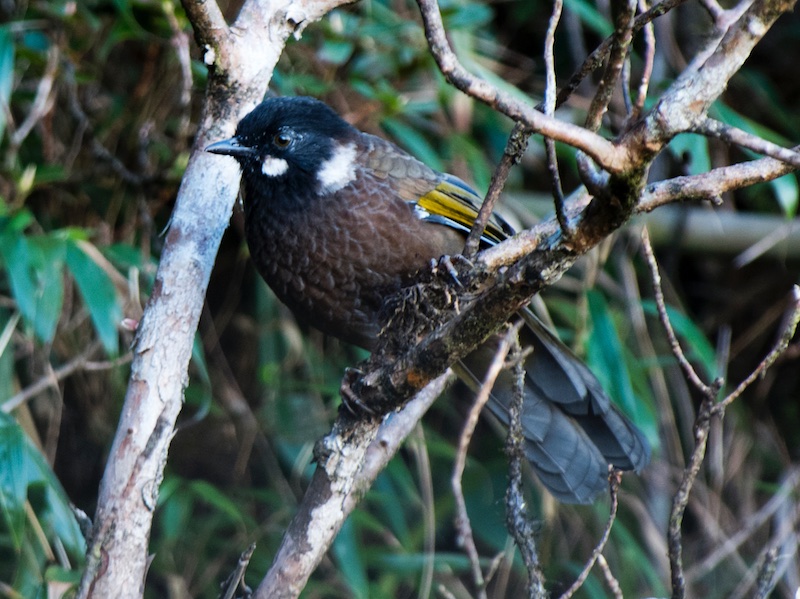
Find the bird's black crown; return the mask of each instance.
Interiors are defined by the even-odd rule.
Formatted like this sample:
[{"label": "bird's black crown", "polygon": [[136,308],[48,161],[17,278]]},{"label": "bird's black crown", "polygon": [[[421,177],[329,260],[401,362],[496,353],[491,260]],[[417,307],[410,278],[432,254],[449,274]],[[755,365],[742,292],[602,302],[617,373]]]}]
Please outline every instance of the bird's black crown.
[{"label": "bird's black crown", "polygon": [[297,96],[299,97],[276,97],[265,100],[241,120],[236,131],[236,136],[242,144],[252,147],[257,147],[271,142],[274,135],[281,130],[291,130],[301,135],[310,134],[316,137],[337,139],[347,136],[354,129],[329,107],[319,100],[309,97]]}]

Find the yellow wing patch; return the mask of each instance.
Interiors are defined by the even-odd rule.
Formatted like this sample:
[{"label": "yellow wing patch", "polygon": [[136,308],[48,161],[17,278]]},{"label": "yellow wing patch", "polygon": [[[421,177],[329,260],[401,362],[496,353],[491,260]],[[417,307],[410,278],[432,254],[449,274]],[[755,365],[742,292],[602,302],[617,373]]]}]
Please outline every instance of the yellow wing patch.
[{"label": "yellow wing patch", "polygon": [[[483,199],[463,181],[451,175],[446,175],[435,188],[422,196],[416,202],[417,208],[423,212],[422,218],[448,225],[467,232],[471,229],[476,218]],[[515,230],[498,215],[493,214],[486,226],[482,236],[482,241],[489,245],[494,245],[513,235]]]}]

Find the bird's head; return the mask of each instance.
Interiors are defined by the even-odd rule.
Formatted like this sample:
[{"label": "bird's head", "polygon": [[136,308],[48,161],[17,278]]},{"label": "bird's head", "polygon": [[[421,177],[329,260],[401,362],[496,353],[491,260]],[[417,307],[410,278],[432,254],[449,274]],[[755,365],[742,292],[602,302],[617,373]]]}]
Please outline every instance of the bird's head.
[{"label": "bird's head", "polygon": [[324,103],[310,97],[277,97],[265,100],[239,122],[234,137],[208,145],[205,151],[234,157],[241,165],[246,186],[268,190],[278,188],[322,194],[337,191],[355,178],[356,149],[355,144],[356,130],[342,119]]}]

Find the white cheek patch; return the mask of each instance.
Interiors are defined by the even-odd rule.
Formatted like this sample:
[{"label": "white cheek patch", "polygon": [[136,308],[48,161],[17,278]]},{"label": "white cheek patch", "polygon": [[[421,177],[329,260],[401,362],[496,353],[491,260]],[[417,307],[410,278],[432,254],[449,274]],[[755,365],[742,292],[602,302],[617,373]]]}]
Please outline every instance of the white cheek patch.
[{"label": "white cheek patch", "polygon": [[266,156],[263,160],[261,169],[263,174],[269,177],[277,177],[287,172],[289,166],[287,161],[283,159],[270,156]]},{"label": "white cheek patch", "polygon": [[347,145],[337,145],[334,150],[331,158],[322,163],[320,169],[317,174],[317,178],[321,186],[321,192],[331,193],[340,190],[355,179],[355,169],[356,149],[355,144],[351,143]]}]

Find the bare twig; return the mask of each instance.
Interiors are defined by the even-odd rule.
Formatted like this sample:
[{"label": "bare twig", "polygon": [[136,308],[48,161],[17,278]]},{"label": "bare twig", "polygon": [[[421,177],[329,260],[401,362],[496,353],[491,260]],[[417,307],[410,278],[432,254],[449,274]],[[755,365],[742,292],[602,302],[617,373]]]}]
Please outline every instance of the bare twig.
[{"label": "bare twig", "polygon": [[427,39],[432,53],[443,75],[456,87],[465,93],[487,104],[533,131],[583,150],[605,168],[614,171],[620,170],[627,156],[622,153],[609,141],[580,127],[546,116],[531,106],[517,100],[509,94],[469,73],[460,62],[451,47],[446,35],[438,5],[435,0],[418,0]]},{"label": "bare twig", "polygon": [[623,599],[623,595],[618,581],[611,571],[608,563],[603,554],[601,553],[597,559],[597,563],[611,592],[615,599]]},{"label": "bare twig", "polygon": [[[580,85],[586,77],[602,65],[611,50],[614,36],[609,36],[589,55],[581,66],[572,76],[568,82],[559,92],[556,102],[556,108],[562,105]],[[664,0],[638,16],[634,19],[633,28],[634,34],[657,18],[687,1],[688,0]]]},{"label": "bare twig", "polygon": [[795,170],[793,166],[772,158],[763,158],[729,166],[716,168],[706,173],[698,175],[682,176],[647,185],[636,208],[636,212],[650,212],[656,208],[676,201],[703,200],[719,203],[719,199],[723,193],[779,178]]},{"label": "bare twig", "polygon": [[674,496],[669,522],[667,538],[668,544],[668,556],[670,561],[673,599],[684,599],[686,592],[686,586],[682,556],[682,522],[693,484],[698,474],[705,456],[712,413],[713,402],[723,383],[722,379],[718,378],[711,387],[702,381],[684,355],[673,329],[667,313],[657,265],[646,227],[642,232],[643,248],[650,268],[655,299],[660,320],[667,334],[673,354],[678,361],[687,378],[703,395],[694,426],[695,445],[688,464],[684,470],[681,482]]},{"label": "bare twig", "polygon": [[79,98],[78,85],[75,76],[75,68],[72,63],[67,62],[64,69],[64,80],[66,84],[67,96],[67,102],[71,115],[75,119],[78,129],[87,134],[91,141],[91,149],[95,157],[109,164],[115,173],[125,182],[135,186],[141,186],[151,181],[149,179],[129,169],[96,138],[94,129],[89,118],[83,109]]},{"label": "bare twig", "polygon": [[686,594],[686,587],[682,556],[682,526],[683,518],[691,490],[705,456],[711,417],[712,399],[706,398],[701,402],[695,422],[694,429],[695,446],[688,464],[683,473],[681,482],[674,496],[669,521],[667,538],[668,542],[668,553],[671,569],[672,591],[672,599],[683,599]]},{"label": "bare twig", "polygon": [[254,594],[254,599],[287,599],[299,596],[313,570],[325,555],[345,520],[374,480],[428,408],[444,389],[451,377],[450,373],[445,373],[429,385],[399,412],[383,424],[367,418],[354,422],[340,414],[332,432],[319,443],[315,452],[318,465],[311,482],[284,537],[270,569]]},{"label": "bare twig", "polygon": [[524,446],[525,441],[521,421],[521,415],[524,399],[525,374],[524,360],[527,353],[520,350],[518,341],[515,341],[510,358],[513,363],[512,372],[515,380],[514,393],[509,409],[509,425],[506,446],[506,451],[509,456],[509,481],[506,493],[506,526],[519,549],[528,573],[528,595],[530,599],[543,599],[548,596],[544,584],[544,576],[541,570],[535,542],[533,527],[528,517],[523,493],[522,466],[525,459]]},{"label": "bare twig", "polygon": [[784,162],[796,168],[800,168],[800,154],[796,148],[791,149],[785,148],[742,130],[707,117],[700,123],[692,128],[693,132],[717,139],[729,144],[735,144],[752,151]]},{"label": "bare twig", "polygon": [[514,165],[518,164],[527,146],[528,138],[530,134],[521,123],[516,123],[510,134],[504,153],[494,172],[485,198],[465,243],[464,256],[468,259],[472,259],[478,251],[481,237],[491,216],[494,207],[502,192],[511,169]]},{"label": "bare twig", "polygon": [[460,436],[451,481],[456,507],[455,527],[458,533],[458,543],[464,546],[470,561],[473,578],[479,598],[486,599],[485,583],[479,560],[479,556],[475,545],[462,487],[461,481],[466,463],[467,451],[481,412],[490,398],[493,385],[504,366],[505,361],[522,323],[521,321],[509,328],[502,338],[491,364],[488,368],[480,389],[470,410]]},{"label": "bare twig", "polygon": [[240,585],[244,585],[244,577],[251,558],[257,545],[253,542],[240,556],[235,568],[221,586],[222,593],[219,599],[232,599]]},{"label": "bare twig", "polygon": [[129,361],[131,357],[130,352],[114,361],[98,363],[90,361],[90,357],[96,353],[100,348],[99,342],[94,342],[78,355],[59,367],[51,370],[49,373],[5,401],[0,408],[4,413],[9,413],[27,401],[78,371],[85,370],[93,370],[93,371],[110,369]]},{"label": "bare twig", "polygon": [[424,560],[419,588],[418,599],[429,599],[433,583],[435,560],[435,548],[436,526],[435,509],[433,483],[430,460],[422,426],[418,423],[413,430],[413,435],[409,437],[409,445],[414,457],[419,482],[423,516],[424,530],[424,543],[423,548]]},{"label": "bare twig", "polygon": [[785,319],[786,324],[779,338],[772,349],[751,374],[737,386],[738,387],[713,408],[713,413],[722,415],[727,407],[737,398],[758,378],[768,369],[787,348],[794,335],[800,319],[800,288],[796,284],[792,290],[792,302],[787,312]]},{"label": "bare twig", "polygon": [[[555,111],[556,89],[555,61],[553,51],[556,30],[559,22],[563,6],[563,0],[555,0],[547,29],[543,56],[545,61],[546,81],[543,112],[549,116],[553,116]],[[548,170],[550,176],[556,216],[564,236],[568,238],[573,234],[566,213],[564,203],[564,194],[561,181],[556,152],[555,141],[548,137],[544,138]]]},{"label": "bare twig", "polygon": [[757,577],[757,591],[755,595],[757,599],[766,599],[771,593],[775,585],[775,574],[777,566],[778,554],[777,547],[772,547],[765,553],[763,561]]},{"label": "bare twig", "polygon": [[603,117],[607,110],[614,90],[618,82],[628,55],[633,35],[634,18],[637,6],[636,0],[627,0],[616,17],[615,32],[612,40],[611,49],[605,71],[590,105],[586,118],[585,127],[591,131],[598,131],[601,125]]},{"label": "bare twig", "polygon": [[643,228],[642,233],[643,249],[650,268],[653,286],[654,296],[660,320],[665,331],[673,353],[688,379],[706,398],[713,399],[717,393],[714,388],[705,384],[700,378],[685,356],[669,319],[661,285],[661,280],[653,249],[646,228]]},{"label": "bare twig", "polygon": [[726,539],[721,543],[703,559],[687,571],[686,576],[691,579],[701,579],[706,576],[740,547],[749,540],[784,506],[794,504],[793,497],[800,484],[800,470],[796,469],[782,482],[780,487],[767,503],[762,506],[759,510],[747,517],[736,534]]},{"label": "bare twig", "polygon": [[[655,57],[656,43],[654,29],[652,22],[649,22],[644,25],[644,45],[643,68],[635,100],[630,113],[627,117],[628,124],[638,119],[643,110],[648,92],[650,79],[652,75]],[[647,0],[639,0],[639,9],[643,15],[647,13]],[[634,28],[637,26],[635,21]]]},{"label": "bare twig", "polygon": [[713,21],[717,24],[721,22],[726,11],[720,6],[716,0],[701,0],[700,4],[708,13],[711,17]]},{"label": "bare twig", "polygon": [[44,73],[38,83],[36,93],[30,109],[25,119],[15,131],[10,136],[10,146],[18,149],[33,129],[51,109],[55,100],[54,83],[58,68],[60,57],[60,52],[57,44],[51,44],[48,50]]},{"label": "bare twig", "polygon": [[193,27],[198,45],[206,51],[212,51],[212,46],[224,43],[224,38],[229,32],[229,28],[222,12],[215,1],[203,0],[181,0],[182,5]]},{"label": "bare twig", "polygon": [[191,124],[191,114],[189,109],[191,101],[191,94],[193,83],[189,38],[187,34],[182,28],[176,17],[174,2],[165,0],[162,3],[162,8],[172,31],[171,43],[177,56],[181,73],[181,84],[179,100],[180,115],[178,129],[178,134],[183,142],[189,133]]},{"label": "bare twig", "polygon": [[609,515],[602,535],[580,574],[569,588],[561,595],[560,599],[570,599],[584,583],[596,561],[601,554],[609,538],[618,509],[618,494],[622,473],[609,466],[609,486],[611,502]]}]

